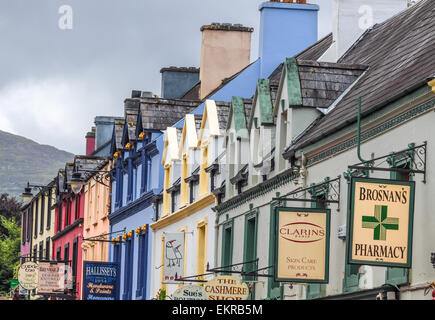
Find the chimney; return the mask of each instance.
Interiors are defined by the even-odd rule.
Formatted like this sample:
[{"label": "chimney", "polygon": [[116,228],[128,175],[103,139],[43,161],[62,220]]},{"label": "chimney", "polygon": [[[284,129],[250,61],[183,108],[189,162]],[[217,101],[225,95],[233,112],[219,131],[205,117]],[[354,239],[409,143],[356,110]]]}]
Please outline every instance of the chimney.
[{"label": "chimney", "polygon": [[334,9],[332,31],[333,29],[333,44],[318,61],[336,62],[359,38],[366,30],[378,23],[381,23],[407,8],[408,6],[408,0],[334,0]]},{"label": "chimney", "polygon": [[99,116],[95,117],[94,122],[96,127],[95,136],[95,150],[97,150],[102,146],[112,139],[112,134],[114,123],[116,118],[115,117],[103,116]]},{"label": "chimney", "polygon": [[287,58],[297,54],[313,44],[318,40],[318,17],[319,5],[307,4],[305,0],[295,1],[288,0],[283,2],[275,1],[264,2],[259,6],[260,16],[259,54],[260,60],[260,78],[268,78],[273,71]]},{"label": "chimney", "polygon": [[162,75],[161,80],[161,94],[162,98],[169,99],[180,99],[188,91],[199,82],[199,69],[192,67],[176,67],[172,66],[163,68],[160,71]]},{"label": "chimney", "polygon": [[202,37],[201,57],[200,68],[200,80],[201,82],[200,95],[201,100],[209,94],[215,89],[221,85],[222,81],[240,71],[247,66],[250,62],[251,37],[253,28],[243,26],[239,24],[225,24],[213,23],[210,25],[205,25],[201,27]]},{"label": "chimney", "polygon": [[96,128],[92,126],[92,130],[86,134],[86,155],[88,155],[92,154],[95,150],[96,145],[95,142],[95,134]]}]

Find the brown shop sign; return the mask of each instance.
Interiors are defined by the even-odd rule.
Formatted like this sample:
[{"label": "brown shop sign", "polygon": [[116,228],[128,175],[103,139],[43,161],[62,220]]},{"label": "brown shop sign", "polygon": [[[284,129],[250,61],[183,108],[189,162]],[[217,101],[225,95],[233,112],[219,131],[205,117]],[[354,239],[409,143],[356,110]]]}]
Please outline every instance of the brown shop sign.
[{"label": "brown shop sign", "polygon": [[348,238],[349,238],[347,253],[348,263],[411,268],[413,219],[415,183],[408,181],[400,181],[381,179],[359,178],[352,178],[350,198],[351,207],[349,219],[350,225]]},{"label": "brown shop sign", "polygon": [[274,273],[275,281],[284,282],[323,283],[328,283],[329,263],[330,212],[330,209],[320,209],[288,208],[283,207],[276,208],[275,251]]}]

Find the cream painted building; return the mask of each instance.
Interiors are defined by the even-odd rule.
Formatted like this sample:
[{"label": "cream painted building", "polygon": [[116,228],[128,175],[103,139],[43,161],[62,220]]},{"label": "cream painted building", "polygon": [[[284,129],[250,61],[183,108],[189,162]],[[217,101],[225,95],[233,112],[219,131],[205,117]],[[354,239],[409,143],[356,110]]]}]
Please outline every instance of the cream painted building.
[{"label": "cream painted building", "polygon": [[[84,215],[84,232],[83,236],[84,240],[82,244],[82,253],[83,261],[93,261],[108,262],[108,250],[109,244],[107,241],[110,228],[110,223],[108,217],[110,213],[111,190],[109,180],[102,176],[94,174],[89,179],[84,187],[85,200]],[[107,162],[101,169],[101,171],[109,172],[111,168],[111,163]],[[98,176],[100,177],[98,180],[93,178]]]},{"label": "cream painted building", "polygon": [[[219,177],[218,169],[213,165],[218,156],[222,154],[225,127],[229,109],[229,104],[207,100],[205,104],[204,113],[200,115],[189,114],[185,116],[184,125],[182,130],[171,127],[167,129],[163,158],[162,162],[165,168],[164,187],[162,202],[157,204],[157,211],[161,213],[158,221],[151,225],[153,232],[153,263],[156,268],[152,276],[152,292],[156,292],[160,289],[166,289],[169,296],[182,284],[187,283],[191,280],[206,280],[210,278],[207,274],[207,264],[215,266],[215,240],[214,223],[215,215],[212,209],[217,203],[217,199],[212,191],[221,186],[223,181]],[[183,275],[186,279],[182,282],[168,281],[164,279],[165,265],[164,259],[166,246],[165,234],[184,232],[184,248]]]},{"label": "cream painted building", "polygon": [[[216,207],[218,265],[238,264],[258,258],[258,273],[254,287],[256,299],[377,299],[386,288],[398,299],[430,300],[429,284],[435,282],[435,271],[430,261],[431,253],[435,252],[434,237],[435,219],[430,209],[434,207],[431,159],[435,156],[431,146],[435,140],[433,128],[435,106],[433,44],[434,33],[433,20],[428,17],[435,5],[432,1],[421,1],[410,8],[366,32],[338,62],[328,63],[305,59],[286,59],[280,75],[259,81],[247,127],[250,140],[245,142],[250,151],[250,159],[232,162],[239,171],[229,168],[226,180],[232,183],[222,203]],[[346,257],[346,246],[349,239],[349,180],[351,176],[367,176],[371,178],[408,181],[415,181],[415,199],[412,236],[412,268],[394,268],[377,265],[349,264]],[[275,244],[275,210],[278,205],[299,208],[327,208],[331,210],[328,275],[328,284],[275,282],[269,275],[273,275]],[[357,135],[358,98],[362,99],[361,134]],[[226,159],[240,159],[239,153],[232,147],[226,149]],[[421,34],[421,27],[432,31]]]}]

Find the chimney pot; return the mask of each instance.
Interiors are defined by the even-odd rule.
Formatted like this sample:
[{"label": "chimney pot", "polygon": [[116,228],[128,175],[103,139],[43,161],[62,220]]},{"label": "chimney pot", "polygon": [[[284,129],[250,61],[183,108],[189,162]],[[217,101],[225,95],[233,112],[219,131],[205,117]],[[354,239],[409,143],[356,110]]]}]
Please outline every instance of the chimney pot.
[{"label": "chimney pot", "polygon": [[152,92],[148,91],[143,91],[141,97],[145,97],[143,98],[148,97],[152,97]]},{"label": "chimney pot", "polygon": [[137,90],[132,90],[131,98],[139,98],[141,95],[141,91]]}]

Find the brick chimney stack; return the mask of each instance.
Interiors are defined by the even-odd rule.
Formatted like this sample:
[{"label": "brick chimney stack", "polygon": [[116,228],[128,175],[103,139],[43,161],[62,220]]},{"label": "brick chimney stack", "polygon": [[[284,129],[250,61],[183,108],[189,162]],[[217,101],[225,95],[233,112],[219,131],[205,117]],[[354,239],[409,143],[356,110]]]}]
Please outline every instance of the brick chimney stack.
[{"label": "brick chimney stack", "polygon": [[249,65],[250,61],[251,39],[253,28],[243,26],[239,24],[227,24],[213,23],[210,25],[205,25],[201,27],[202,37],[201,57],[200,68],[200,80],[201,82],[200,95],[201,100],[211,93],[215,89],[220,86],[223,80],[233,75]]},{"label": "brick chimney stack", "polygon": [[87,133],[85,137],[86,139],[86,155],[88,155],[92,154],[95,151],[96,129],[95,127],[92,127],[91,131]]}]

